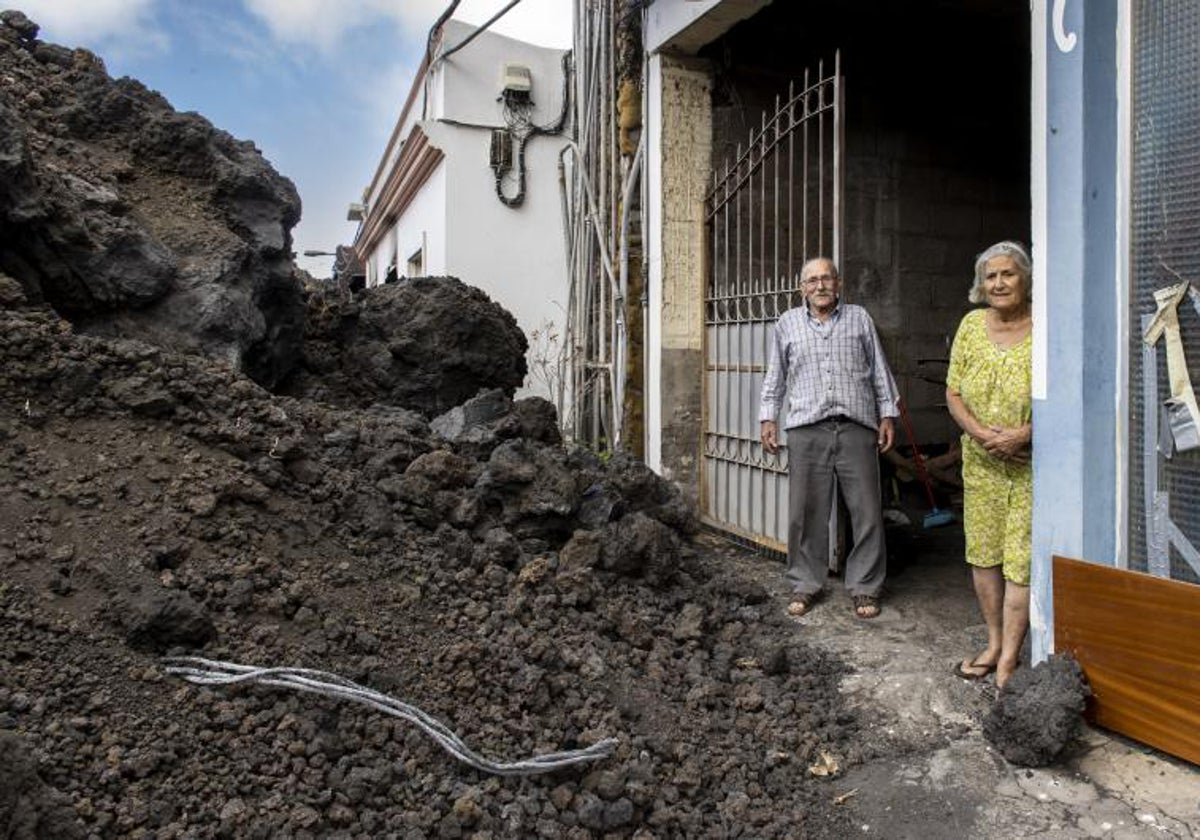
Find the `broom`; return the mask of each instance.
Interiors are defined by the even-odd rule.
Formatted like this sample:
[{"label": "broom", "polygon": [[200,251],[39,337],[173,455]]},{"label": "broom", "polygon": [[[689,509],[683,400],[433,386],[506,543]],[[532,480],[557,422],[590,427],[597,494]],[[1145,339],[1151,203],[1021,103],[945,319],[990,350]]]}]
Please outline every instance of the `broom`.
[{"label": "broom", "polygon": [[929,505],[931,509],[923,518],[923,528],[929,529],[950,524],[955,520],[953,512],[938,508],[935,499],[931,482],[925,467],[924,459],[918,447],[906,409],[903,401],[898,401],[901,420],[913,450],[913,460],[920,480],[925,490]]}]

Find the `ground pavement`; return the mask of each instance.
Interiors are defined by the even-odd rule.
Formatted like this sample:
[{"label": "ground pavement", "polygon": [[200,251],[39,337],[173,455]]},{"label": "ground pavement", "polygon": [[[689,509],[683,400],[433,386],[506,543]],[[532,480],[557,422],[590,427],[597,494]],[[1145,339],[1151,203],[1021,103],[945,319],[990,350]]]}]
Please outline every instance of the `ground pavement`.
[{"label": "ground pavement", "polygon": [[[830,798],[851,810],[864,838],[943,840],[970,838],[1114,838],[1200,838],[1200,769],[1110,732],[1086,725],[1053,767],[1032,770],[1011,765],[982,738],[982,720],[996,694],[994,679],[969,683],[950,673],[955,662],[982,649],[986,637],[962,559],[962,528],[956,525],[920,533],[904,569],[890,575],[882,614],[872,622],[855,618],[839,580],[833,579],[826,595],[806,616],[795,620],[798,635],[841,656],[848,667],[841,688],[861,717],[871,759],[839,769],[829,779]],[[784,610],[788,599],[780,562],[730,549],[731,558],[756,570]]]}]

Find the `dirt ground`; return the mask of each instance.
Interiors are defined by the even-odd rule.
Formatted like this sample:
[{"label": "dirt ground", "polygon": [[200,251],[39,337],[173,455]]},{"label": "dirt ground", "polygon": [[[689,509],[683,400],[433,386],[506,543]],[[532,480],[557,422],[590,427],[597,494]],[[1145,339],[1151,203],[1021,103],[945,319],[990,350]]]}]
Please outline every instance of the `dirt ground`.
[{"label": "dirt ground", "polygon": [[[390,406],[350,409],[271,395],[223,364],[131,342],[79,336],[50,310],[0,308],[0,666],[0,837],[275,838],[606,838],[844,838],[848,819],[809,770],[826,750],[847,766],[872,760],[836,687],[845,668],[836,657],[802,643],[762,585],[692,539],[692,514],[677,490],[634,461],[562,447],[541,403],[488,391],[428,422],[415,412]],[[604,761],[528,778],[495,778],[456,764],[415,727],[369,708],[259,687],[197,688],[165,672],[161,656],[188,653],[242,664],[318,668],[405,701],[438,718],[476,750],[502,761],[618,741]]]},{"label": "dirt ground", "polygon": [[[460,424],[383,406],[353,410],[269,395],[223,365],[130,342],[80,337],[49,311],[0,309],[0,687],[0,837],[461,838],[840,838],[1195,837],[1200,777],[1194,769],[1103,733],[1088,730],[1055,767],[1037,771],[1011,767],[981,736],[995,687],[953,678],[951,664],[983,642],[956,526],[916,535],[890,582],[884,613],[872,622],[856,620],[837,588],[804,619],[788,620],[781,565],[692,528],[678,493],[637,463],[571,451],[552,441],[540,413],[487,394],[464,405]],[[332,672],[422,707],[487,755],[507,760],[618,739],[617,751],[596,765],[525,779],[497,779],[457,766],[414,727],[364,708],[260,688],[200,689],[165,674],[163,653],[193,653],[250,664],[305,666]]]},{"label": "dirt ground", "polygon": [[[840,657],[848,667],[841,683],[842,696],[860,720],[861,736],[874,747],[875,758],[829,780],[829,800],[842,803],[862,838],[949,840],[961,838],[1200,838],[1200,769],[1118,735],[1086,724],[1052,767],[1031,770],[1009,764],[983,739],[981,722],[996,697],[995,681],[966,682],[950,674],[955,661],[981,648],[985,636],[962,559],[962,530],[959,524],[919,533],[908,563],[889,579],[884,611],[874,623],[856,620],[838,580],[831,581],[833,591],[808,615],[795,621],[797,636]],[[779,562],[726,544],[723,552],[765,583],[782,604],[787,600]]]}]

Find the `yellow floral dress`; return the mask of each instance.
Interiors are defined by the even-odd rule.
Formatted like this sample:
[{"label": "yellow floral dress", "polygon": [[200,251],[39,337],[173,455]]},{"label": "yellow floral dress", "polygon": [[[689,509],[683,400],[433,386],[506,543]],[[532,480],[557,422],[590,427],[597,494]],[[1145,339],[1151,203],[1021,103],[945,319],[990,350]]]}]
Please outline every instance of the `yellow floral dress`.
[{"label": "yellow floral dress", "polygon": [[[981,567],[1002,566],[1005,579],[1021,585],[1029,585],[1031,564],[1032,464],[1000,460],[988,454],[982,446],[964,432],[962,439],[964,498],[964,523],[967,563]],[[999,348],[988,338],[985,309],[972,310],[963,318],[953,342],[946,386],[959,394],[971,414],[983,425],[1013,427],[1031,423],[1032,336],[1008,348]]]}]

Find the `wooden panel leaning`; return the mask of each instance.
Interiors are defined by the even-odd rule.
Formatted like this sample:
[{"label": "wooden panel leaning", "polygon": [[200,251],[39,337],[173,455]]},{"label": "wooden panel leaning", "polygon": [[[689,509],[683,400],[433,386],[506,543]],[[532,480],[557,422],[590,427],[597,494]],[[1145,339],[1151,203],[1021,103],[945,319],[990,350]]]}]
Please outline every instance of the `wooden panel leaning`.
[{"label": "wooden panel leaning", "polygon": [[1057,652],[1070,652],[1081,665],[1094,694],[1086,715],[1091,722],[1200,765],[1200,586],[1121,569],[1055,556],[1053,562],[1054,639]]}]

